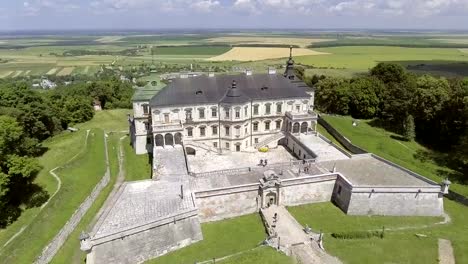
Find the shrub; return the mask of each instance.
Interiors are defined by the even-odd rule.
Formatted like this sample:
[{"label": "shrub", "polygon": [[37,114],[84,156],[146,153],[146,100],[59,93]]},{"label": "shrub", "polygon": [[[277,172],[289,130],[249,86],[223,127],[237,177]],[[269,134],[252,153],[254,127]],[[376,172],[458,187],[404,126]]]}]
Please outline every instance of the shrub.
[{"label": "shrub", "polygon": [[384,232],[383,230],[381,231],[355,231],[347,232],[331,233],[332,237],[339,239],[369,239],[375,237],[382,238],[383,240],[384,236]]},{"label": "shrub", "polygon": [[261,147],[260,149],[259,147],[259,151],[264,153],[269,151],[269,148],[267,147]]}]

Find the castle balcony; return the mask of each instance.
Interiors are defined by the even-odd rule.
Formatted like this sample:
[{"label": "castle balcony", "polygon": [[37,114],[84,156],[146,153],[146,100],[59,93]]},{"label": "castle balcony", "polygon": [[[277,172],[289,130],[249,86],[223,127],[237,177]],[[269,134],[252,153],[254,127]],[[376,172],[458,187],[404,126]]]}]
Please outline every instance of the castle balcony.
[{"label": "castle balcony", "polygon": [[317,120],[318,116],[318,114],[311,110],[310,109],[307,113],[301,112],[294,112],[292,111],[286,112],[286,117],[287,117],[292,121],[304,121]]},{"label": "castle balcony", "polygon": [[153,133],[170,132],[183,131],[183,126],[181,121],[172,121],[174,122],[164,123],[159,123],[153,124],[152,129],[153,127]]}]

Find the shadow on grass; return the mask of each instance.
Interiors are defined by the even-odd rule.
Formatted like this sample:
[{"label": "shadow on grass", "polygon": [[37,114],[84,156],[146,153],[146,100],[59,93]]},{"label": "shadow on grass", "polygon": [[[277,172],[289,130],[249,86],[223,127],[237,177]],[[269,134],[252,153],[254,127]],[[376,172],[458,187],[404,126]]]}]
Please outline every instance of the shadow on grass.
[{"label": "shadow on grass", "polygon": [[373,127],[380,128],[392,133],[397,134],[401,134],[401,127],[397,125],[393,122],[388,121],[380,119],[374,119],[368,122],[368,124]]},{"label": "shadow on grass", "polygon": [[451,155],[446,153],[442,153],[433,151],[423,150],[419,150],[414,154],[414,158],[422,162],[433,161],[438,165],[442,167],[446,167],[451,170],[444,170],[440,169],[436,171],[441,177],[450,179],[451,181],[463,184],[468,184],[468,178],[464,175],[462,166],[457,159],[453,159]]}]

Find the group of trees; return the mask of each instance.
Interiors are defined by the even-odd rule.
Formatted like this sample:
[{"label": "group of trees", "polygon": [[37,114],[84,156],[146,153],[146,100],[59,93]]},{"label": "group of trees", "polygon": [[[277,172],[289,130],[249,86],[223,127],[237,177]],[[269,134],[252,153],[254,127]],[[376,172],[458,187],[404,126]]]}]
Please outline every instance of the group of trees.
[{"label": "group of trees", "polygon": [[34,183],[34,179],[41,168],[35,157],[42,155],[45,150],[41,145],[42,141],[64,130],[70,125],[90,120],[94,114],[93,103],[98,100],[105,109],[116,108],[130,108],[133,89],[130,84],[121,82],[115,78],[94,82],[82,82],[49,90],[39,91],[31,88],[23,82],[6,81],[0,82],[0,228],[4,227],[13,221],[21,214],[22,208],[38,206],[47,200],[49,196],[42,188]]},{"label": "group of trees", "polygon": [[417,76],[408,72],[401,65],[388,63],[381,63],[370,70],[367,74],[349,79],[330,77],[321,77],[305,78],[306,82],[316,88],[316,106],[318,110],[327,113],[350,115],[356,118],[374,119],[387,128],[402,135],[408,140],[414,139],[438,151],[451,154],[453,159],[457,162],[456,169],[467,175],[468,145],[468,80],[440,78],[428,75]]}]

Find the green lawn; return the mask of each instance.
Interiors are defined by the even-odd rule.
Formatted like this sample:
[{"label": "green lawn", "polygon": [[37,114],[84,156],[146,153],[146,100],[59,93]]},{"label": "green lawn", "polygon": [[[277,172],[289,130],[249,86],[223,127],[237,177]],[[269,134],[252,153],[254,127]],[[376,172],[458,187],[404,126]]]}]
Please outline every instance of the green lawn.
[{"label": "green lawn", "polygon": [[[466,218],[468,214],[468,207],[458,204],[445,198],[444,203],[446,212],[450,215],[452,222],[448,224],[425,227],[423,225],[439,222],[440,218],[430,217],[384,217],[354,216],[346,215],[331,203],[325,203],[313,204],[288,208],[292,215],[303,225],[308,224],[313,230],[321,230],[325,231],[324,246],[329,253],[338,257],[345,263],[355,264],[366,263],[438,263],[437,239],[442,238],[448,239],[452,242],[457,263],[468,263],[468,228],[466,224]],[[366,239],[343,240],[334,238],[329,234],[333,232],[375,230],[380,228],[386,226],[385,239],[376,238]],[[411,227],[411,229],[403,230],[391,230],[400,227]],[[421,234],[428,237],[419,238],[414,234]]]},{"label": "green lawn", "polygon": [[272,248],[267,246],[261,246],[263,247],[256,248],[252,250],[247,251],[241,254],[233,256],[224,260],[218,262],[216,263],[229,264],[257,264],[261,263],[276,264],[291,264],[295,263],[293,259],[287,256],[280,252],[279,252]]},{"label": "green lawn", "polygon": [[[427,151],[427,149],[416,142],[410,142],[402,141],[392,138],[392,136],[399,136],[383,129],[371,126],[368,121],[362,120],[356,128],[352,126],[352,117],[322,115],[323,118],[347,138],[354,144],[366,150],[382,157],[420,174],[437,182],[442,182],[445,176],[452,171],[448,168],[440,166],[429,160],[423,161],[416,159],[414,155],[419,151]],[[450,188],[454,191],[458,192],[468,197],[468,185],[453,183]]]},{"label": "green lawn", "polygon": [[140,155],[135,155],[135,150],[131,147],[130,143],[130,139],[128,137],[123,140],[124,156],[124,161],[125,181],[131,181],[144,180],[151,179],[151,165],[148,154]]},{"label": "green lawn", "polygon": [[[163,256],[146,263],[159,264],[165,263],[172,264],[182,264],[198,262],[215,258],[219,258],[254,248],[260,244],[266,237],[265,230],[260,217],[258,214],[252,214],[231,219],[209,223],[202,224],[203,240],[194,244]],[[260,261],[256,263],[268,263]],[[242,262],[246,264],[251,262]]]},{"label": "green lawn", "polygon": [[307,225],[317,232],[321,231],[325,233],[355,231],[380,230],[384,225],[385,228],[414,227],[437,223],[443,221],[443,217],[418,217],[420,216],[408,217],[378,216],[349,216],[344,213],[337,207],[330,203],[320,203],[316,204],[311,204],[292,207],[287,207],[288,211],[292,214],[299,223],[304,226]]}]

